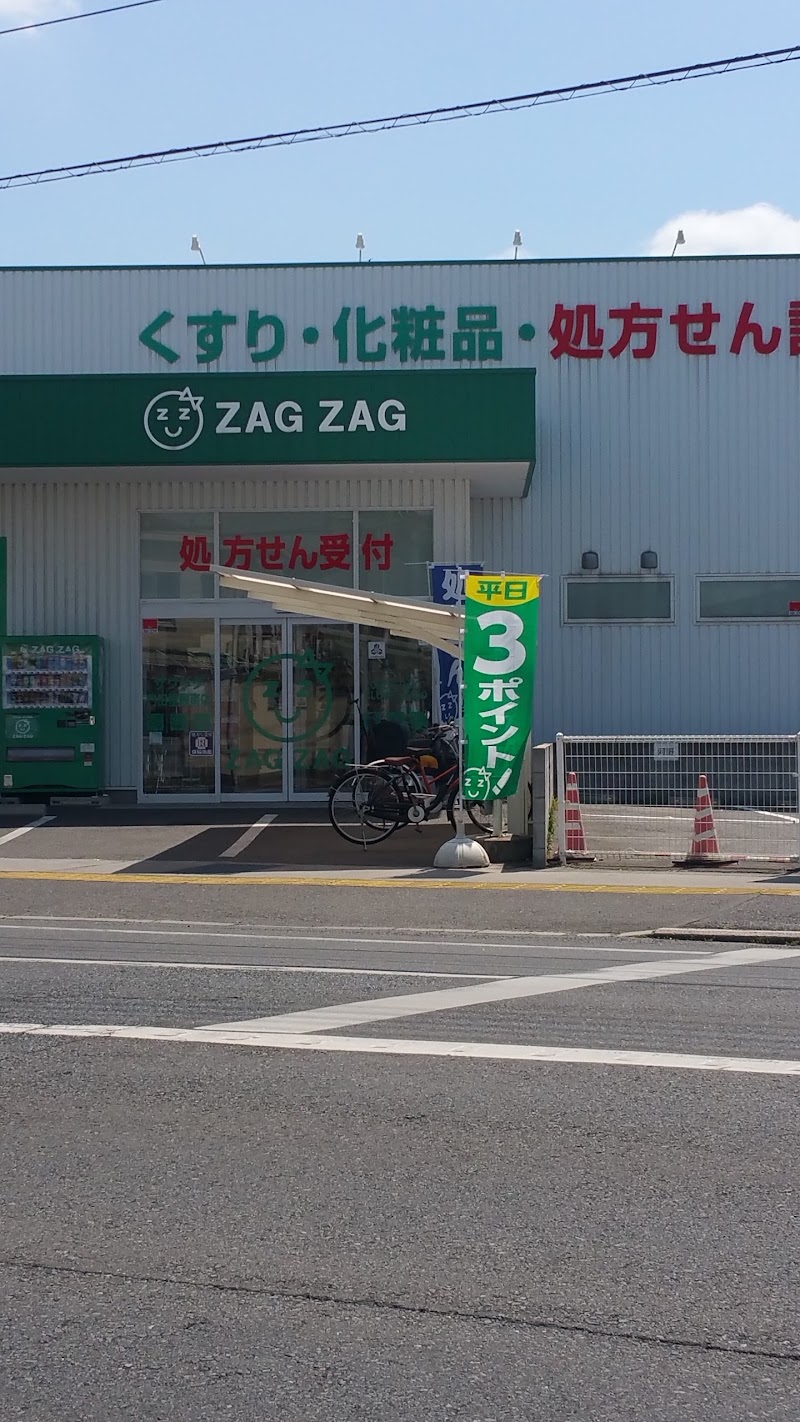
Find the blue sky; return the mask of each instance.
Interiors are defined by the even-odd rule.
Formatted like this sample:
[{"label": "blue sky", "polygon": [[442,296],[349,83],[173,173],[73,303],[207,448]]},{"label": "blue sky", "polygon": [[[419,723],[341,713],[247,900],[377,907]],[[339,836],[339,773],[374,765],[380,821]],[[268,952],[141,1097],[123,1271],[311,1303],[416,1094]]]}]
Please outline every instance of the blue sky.
[{"label": "blue sky", "polygon": [[[190,237],[199,232],[209,262],[350,260],[360,230],[373,260],[496,257],[508,251],[515,227],[523,232],[526,256],[629,255],[662,248],[677,224],[686,229],[686,254],[708,250],[800,250],[800,216],[793,137],[800,128],[800,63],[776,68],[449,124],[180,164],[0,193],[0,264],[191,263]],[[0,173],[502,95],[800,43],[798,0],[604,0],[575,0],[557,7],[534,0],[336,0],[294,0],[168,0],[148,8],[0,39]],[[110,0],[0,0],[2,25],[90,8]]]}]

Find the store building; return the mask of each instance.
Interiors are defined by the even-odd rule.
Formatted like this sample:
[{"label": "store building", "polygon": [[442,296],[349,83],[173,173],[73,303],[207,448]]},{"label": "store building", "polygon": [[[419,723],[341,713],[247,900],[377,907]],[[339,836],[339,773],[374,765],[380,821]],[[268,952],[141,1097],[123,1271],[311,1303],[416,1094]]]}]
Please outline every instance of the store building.
[{"label": "store building", "polygon": [[[544,573],[534,733],[788,733],[800,724],[800,264],[797,258],[663,260],[336,265],[305,267],[7,270],[0,272],[0,528],[8,558],[8,631],[46,650],[48,635],[101,636],[105,646],[104,744],[107,788],[123,796],[297,800],[323,795],[335,771],[381,723],[414,726],[430,714],[434,692],[431,649],[359,629],[270,615],[264,605],[218,587],[212,563],[409,596],[427,595],[430,563],[481,562],[487,570]],[[13,742],[20,694],[4,682],[4,732]],[[31,678],[17,662],[15,688]]]}]

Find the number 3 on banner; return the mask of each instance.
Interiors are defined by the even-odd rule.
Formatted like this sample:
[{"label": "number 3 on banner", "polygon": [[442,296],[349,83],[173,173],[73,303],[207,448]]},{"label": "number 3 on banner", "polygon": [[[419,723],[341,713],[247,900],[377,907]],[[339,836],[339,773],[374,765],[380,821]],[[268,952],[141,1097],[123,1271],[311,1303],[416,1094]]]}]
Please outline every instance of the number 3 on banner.
[{"label": "number 3 on banner", "polygon": [[474,670],[486,675],[507,674],[517,671],[526,661],[526,651],[519,638],[524,631],[524,624],[522,619],[517,613],[496,609],[480,615],[477,620],[481,629],[486,630],[491,627],[502,627],[503,631],[490,634],[488,640],[489,649],[505,653],[502,659],[492,659],[481,657],[475,657]]}]

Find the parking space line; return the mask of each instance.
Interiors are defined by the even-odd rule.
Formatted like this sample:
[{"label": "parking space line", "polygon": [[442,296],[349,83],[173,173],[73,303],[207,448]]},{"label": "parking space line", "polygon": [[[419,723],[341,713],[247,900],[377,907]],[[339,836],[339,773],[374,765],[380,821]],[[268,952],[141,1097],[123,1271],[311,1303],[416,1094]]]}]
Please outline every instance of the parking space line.
[{"label": "parking space line", "polygon": [[523,1044],[323,1036],[315,1034],[271,1032],[236,1033],[230,1030],[208,1030],[104,1025],[50,1026],[34,1023],[0,1023],[0,1035],[127,1041],[147,1041],[160,1044],[190,1044],[345,1053],[511,1061],[557,1065],[614,1066],[789,1076],[800,1076],[800,1060],[760,1059],[673,1053],[542,1046]]},{"label": "parking space line", "polygon": [[44,815],[29,823],[0,836],[0,845],[13,841],[38,827],[54,821],[56,817],[52,815]]},{"label": "parking space line", "polygon": [[360,1001],[245,1020],[208,1024],[211,1030],[222,1028],[235,1032],[284,1032],[316,1033],[412,1016],[620,983],[656,980],[665,977],[780,961],[787,957],[800,956],[800,949],[765,946],[731,950],[707,955],[701,959],[672,959],[621,964],[591,971],[518,977],[491,981],[468,986]]},{"label": "parking space line", "polygon": [[231,858],[236,857],[244,851],[260,834],[263,828],[273,823],[277,817],[275,813],[265,814],[250,826],[227,848],[221,853],[220,858]]}]

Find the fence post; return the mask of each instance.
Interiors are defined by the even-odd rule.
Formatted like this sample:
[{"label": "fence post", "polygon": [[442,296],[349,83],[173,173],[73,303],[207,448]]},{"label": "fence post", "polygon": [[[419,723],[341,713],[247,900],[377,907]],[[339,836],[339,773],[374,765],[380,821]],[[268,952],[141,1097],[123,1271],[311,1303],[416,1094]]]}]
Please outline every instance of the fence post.
[{"label": "fence post", "polygon": [[550,819],[555,788],[554,773],[554,748],[551,742],[532,747],[530,770],[531,794],[531,818],[530,829],[532,841],[532,868],[537,869],[547,868],[548,859]]},{"label": "fence post", "polygon": [[565,867],[567,863],[566,850],[566,804],[565,795],[566,789],[565,752],[564,737],[562,733],[558,733],[556,739],[556,753],[557,775],[556,789],[557,799],[558,847],[560,864]]}]

